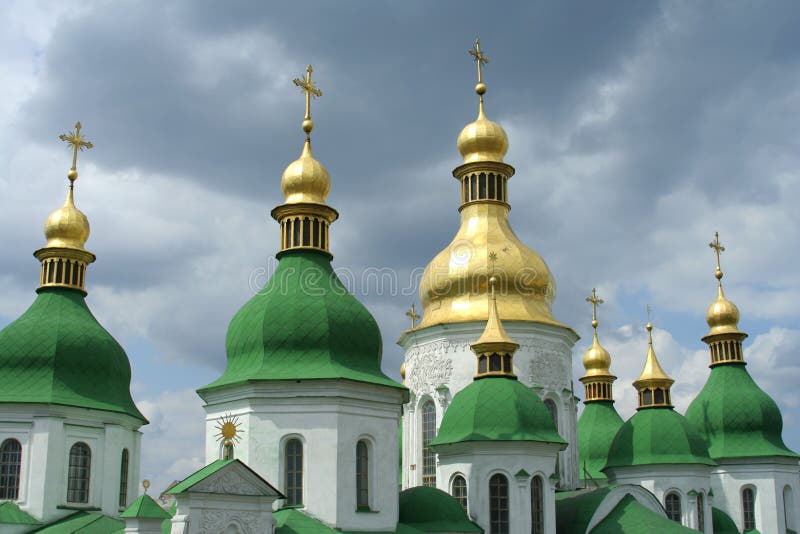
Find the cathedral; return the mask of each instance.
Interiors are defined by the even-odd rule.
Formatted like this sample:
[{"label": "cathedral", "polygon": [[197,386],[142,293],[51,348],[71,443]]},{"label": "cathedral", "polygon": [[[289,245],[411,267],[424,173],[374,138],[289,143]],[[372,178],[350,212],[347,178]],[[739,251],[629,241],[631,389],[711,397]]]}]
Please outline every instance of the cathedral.
[{"label": "cathedral", "polygon": [[649,319],[640,375],[632,385],[637,391],[637,412],[625,422],[614,407],[612,356],[600,343],[598,309],[603,300],[591,290],[593,340],[583,356],[582,391],[576,391],[572,374],[573,349],[580,336],[551,313],[557,284],[544,259],[515,235],[507,215],[515,199],[509,186],[516,170],[504,160],[510,142],[502,126],[487,117],[483,71],[486,58],[477,41],[470,53],[477,66],[477,118],[462,129],[456,141],[462,160],[452,171],[461,223],[451,242],[428,263],[418,287],[422,313],[410,309],[411,327],[398,336],[404,355],[399,384],[381,370],[382,335],[372,314],[348,290],[332,268],[337,210],[327,204],[332,178],[312,153],[311,99],[322,95],[312,78],[312,68],[294,82],[305,96],[304,139],[299,158],[287,166],[279,182],[285,201],[271,211],[280,232],[279,264],[269,282],[231,318],[225,341],[227,365],[220,377],[196,390],[205,411],[205,466],[165,489],[171,504],[165,507],[140,487],[141,428],[149,423],[130,397],[131,367],[124,349],[91,313],[86,300],[95,255],[85,247],[90,235],[89,218],[75,205],[79,152],[92,147],[80,125],[60,138],[73,149],[65,203],[45,219],[45,245],[33,253],[40,264],[39,284],[31,307],[0,332],[0,533],[276,534],[375,533],[599,534],[604,533],[797,533],[800,510],[800,457],[783,443],[781,410],[748,374],[738,307],[724,294],[719,235],[709,244],[716,257],[715,288],[709,279],[708,333],[701,339],[709,346],[709,369],[705,385],[683,415],[674,409],[670,394],[675,379],[660,365]]}]

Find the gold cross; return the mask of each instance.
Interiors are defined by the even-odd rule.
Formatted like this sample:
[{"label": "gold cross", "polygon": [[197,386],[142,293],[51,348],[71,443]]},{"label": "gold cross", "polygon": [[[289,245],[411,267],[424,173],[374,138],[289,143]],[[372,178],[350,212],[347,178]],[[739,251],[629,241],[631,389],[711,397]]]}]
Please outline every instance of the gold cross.
[{"label": "gold cross", "polygon": [[586,301],[591,303],[593,307],[593,314],[592,325],[596,330],[597,324],[597,320],[596,313],[598,305],[604,303],[603,299],[598,298],[596,294],[596,288],[592,288],[592,294],[590,297],[586,297]]},{"label": "gold cross", "polygon": [[475,47],[469,50],[469,54],[473,56],[475,61],[477,62],[478,70],[478,83],[482,83],[482,65],[488,63],[489,59],[481,52],[480,45],[480,40],[476,38]]},{"label": "gold cross", "polygon": [[714,249],[716,258],[716,264],[717,272],[721,274],[720,259],[720,253],[725,251],[725,247],[719,242],[718,233],[719,232],[715,232],[715,240],[708,244],[710,248]]},{"label": "gold cross", "polygon": [[415,327],[416,321],[420,316],[417,313],[415,309],[415,304],[412,303],[410,310],[405,313],[406,316],[410,317],[411,321],[411,326],[412,330]]},{"label": "gold cross", "polygon": [[648,303],[646,306],[646,310],[648,323],[649,325],[651,322],[651,307]]},{"label": "gold cross", "polygon": [[68,177],[72,183],[78,177],[76,168],[78,151],[81,150],[93,148],[93,144],[89,141],[85,141],[81,133],[82,124],[78,121],[75,125],[75,132],[70,131],[66,134],[60,134],[59,139],[66,142],[73,147],[73,154],[72,165]]},{"label": "gold cross", "polygon": [[311,65],[308,65],[306,69],[306,75],[305,80],[296,77],[293,82],[296,86],[300,87],[302,92],[305,94],[306,99],[305,120],[310,120],[310,106],[312,97],[322,97],[322,91],[316,87],[316,83],[312,81],[311,76],[313,70]]}]

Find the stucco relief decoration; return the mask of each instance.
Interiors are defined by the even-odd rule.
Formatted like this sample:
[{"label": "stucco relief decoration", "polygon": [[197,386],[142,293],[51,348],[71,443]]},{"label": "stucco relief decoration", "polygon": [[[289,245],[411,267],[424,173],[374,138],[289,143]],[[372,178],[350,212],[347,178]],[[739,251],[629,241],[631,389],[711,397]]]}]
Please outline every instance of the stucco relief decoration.
[{"label": "stucco relief decoration", "polygon": [[259,520],[260,515],[256,512],[212,510],[203,511],[201,522],[201,532],[226,532],[231,525],[235,525],[242,534],[254,534],[258,532]]},{"label": "stucco relief decoration", "polygon": [[249,495],[259,495],[263,493],[255,487],[244,480],[237,474],[232,472],[228,472],[220,475],[197,486],[196,491],[210,493],[226,494]]},{"label": "stucco relief decoration", "polygon": [[559,391],[568,385],[571,379],[571,371],[562,353],[556,350],[549,350],[538,347],[530,347],[529,349],[533,354],[533,358],[529,361],[528,377],[530,381],[541,385],[548,389]]},{"label": "stucco relief decoration", "polygon": [[439,385],[449,383],[453,367],[452,360],[444,355],[450,347],[449,343],[445,341],[439,341],[422,346],[417,350],[409,351],[407,358],[407,372],[406,385],[417,394],[433,393]]}]

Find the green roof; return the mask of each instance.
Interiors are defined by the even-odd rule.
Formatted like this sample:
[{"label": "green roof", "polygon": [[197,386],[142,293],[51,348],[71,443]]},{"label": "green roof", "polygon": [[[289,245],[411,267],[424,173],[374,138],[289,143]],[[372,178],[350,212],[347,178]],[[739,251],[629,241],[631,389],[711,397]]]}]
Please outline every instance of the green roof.
[{"label": "green roof", "polygon": [[454,498],[445,492],[432,487],[418,486],[401,492],[399,498],[399,523],[427,532],[482,532],[482,529],[472,522],[463,508]]},{"label": "green roof", "polygon": [[671,408],[663,407],[641,409],[622,425],[612,443],[609,453],[606,468],[639,465],[666,464],[695,464],[716,465],[709,457],[706,446],[700,434],[683,416]]},{"label": "green roof", "polygon": [[607,478],[601,471],[606,464],[610,447],[613,440],[623,423],[622,419],[614,407],[613,401],[594,401],[586,403],[577,425],[578,439],[579,467],[580,477],[601,480]]},{"label": "green roof", "polygon": [[294,508],[285,508],[272,513],[276,523],[275,534],[337,534],[339,532],[329,527],[317,519],[311,517]]},{"label": "green roof", "polygon": [[772,398],[759,388],[747,371],[744,364],[727,364],[714,366],[705,385],[686,411],[686,418],[698,429],[705,440],[712,458],[724,458],[776,456],[798,457],[784,443],[782,437],[782,418],[780,410]]},{"label": "green roof", "polygon": [[218,459],[195,472],[168,490],[169,494],[173,495],[187,491],[193,486],[203,480],[207,477],[215,473],[227,465],[238,460],[232,459]]},{"label": "green roof", "polygon": [[584,534],[597,508],[613,488],[607,487],[597,489],[560,492],[556,492],[556,524],[557,534]]},{"label": "green roof", "polygon": [[367,309],[349,293],[332,269],[329,255],[316,251],[294,250],[281,253],[278,268],[265,287],[239,310],[229,325],[226,342],[227,368],[221,377],[198,391],[201,395],[211,389],[257,380],[347,379],[405,389],[381,371],[382,342],[378,325]]},{"label": "green roof", "polygon": [[739,534],[739,531],[734,520],[723,511],[715,507],[712,507],[712,516],[713,530],[714,534]]},{"label": "green roof", "polygon": [[566,443],[557,432],[551,415],[538,395],[515,379],[499,377],[488,377],[474,381],[455,395],[443,418],[438,435],[430,444],[435,446],[470,441],[531,441],[557,443],[562,444]]},{"label": "green roof", "polygon": [[107,534],[111,533],[122,532],[125,527],[124,522],[96,512],[89,512],[79,511],[66,517],[53,522],[38,529],[31,531],[32,533],[53,534]]},{"label": "green roof", "polygon": [[143,494],[138,498],[124,511],[120,515],[121,518],[141,518],[168,519],[173,517],[152,499],[149,495]]},{"label": "green roof", "polygon": [[661,534],[684,533],[696,533],[697,531],[683,526],[679,523],[670,520],[664,515],[659,514],[642,505],[632,495],[625,495],[614,509],[591,530],[590,534],[657,533]]},{"label": "green roof", "polygon": [[16,503],[12,501],[0,502],[0,524],[31,525],[39,525],[41,523],[24,511],[20,509]]},{"label": "green roof", "polygon": [[44,403],[65,405],[123,413],[147,422],[135,405],[130,394],[131,371],[128,359],[122,347],[97,321],[86,305],[83,294],[79,290],[60,288],[42,288],[31,306],[16,320],[0,331],[0,402],[19,403]]}]

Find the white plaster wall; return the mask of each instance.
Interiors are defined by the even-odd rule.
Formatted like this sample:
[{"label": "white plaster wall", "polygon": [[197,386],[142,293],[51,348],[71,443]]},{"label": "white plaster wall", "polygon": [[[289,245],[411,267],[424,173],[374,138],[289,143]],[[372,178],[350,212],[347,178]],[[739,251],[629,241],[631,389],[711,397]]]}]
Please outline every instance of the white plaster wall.
[{"label": "white plaster wall", "polygon": [[[99,509],[105,514],[116,515],[119,511],[118,500],[119,494],[121,452],[123,448],[129,448],[129,495],[133,495],[139,475],[139,447],[141,422],[129,416],[116,413],[53,405],[21,404],[2,404],[0,408],[0,439],[13,437],[22,443],[22,456],[20,493],[17,505],[39,521],[48,522],[72,513],[76,508]],[[66,503],[69,448],[78,441],[85,442],[91,449],[91,464],[89,502],[85,504]]]},{"label": "white plaster wall", "polygon": [[755,512],[756,528],[762,532],[786,533],[785,511],[783,499],[784,487],[788,485],[792,490],[795,511],[800,510],[800,503],[797,498],[800,484],[800,469],[796,460],[776,458],[747,458],[736,460],[718,460],[719,466],[712,471],[712,485],[715,495],[715,506],[724,510],[736,523],[739,529],[743,529],[743,518],[741,502],[741,492],[744,487],[751,486],[755,491]]},{"label": "white plaster wall", "polygon": [[[481,336],[486,322],[467,322],[432,326],[422,329],[405,332],[397,342],[405,349],[406,377],[405,384],[412,393],[403,415],[403,458],[402,481],[403,488],[422,485],[421,404],[429,398],[435,402],[437,432],[443,416],[454,395],[472,382],[477,370],[477,359],[469,346]],[[559,433],[570,445],[560,453],[560,483],[563,488],[576,488],[578,484],[577,431],[577,399],[573,392],[572,369],[572,349],[578,337],[572,330],[545,324],[510,321],[503,323],[510,337],[521,345],[514,356],[514,371],[521,383],[532,388],[542,399],[551,398],[557,407]]]},{"label": "white plaster wall", "polygon": [[[555,512],[555,485],[550,477],[554,473],[556,456],[561,446],[540,443],[514,442],[471,442],[439,447],[439,475],[436,486],[443,491],[451,493],[450,483],[455,475],[462,474],[467,482],[468,512],[472,520],[479,524],[486,532],[490,532],[489,482],[491,477],[498,473],[505,475],[509,484],[509,502],[510,532],[522,534],[531,532],[531,482],[533,476],[539,476],[543,481],[545,533],[552,534],[556,533]],[[515,477],[521,470],[526,471],[530,476]]]},{"label": "white plaster wall", "polygon": [[243,495],[232,495],[185,493],[177,496],[177,510],[172,522],[171,534],[200,534],[237,532],[241,534],[274,534],[275,523],[272,513],[272,498]]},{"label": "white plaster wall", "polygon": [[[283,451],[286,440],[295,437],[304,442],[304,504],[306,512],[332,526],[345,530],[394,530],[398,519],[398,441],[399,421],[404,392],[395,388],[342,380],[312,380],[300,382],[265,382],[240,386],[206,394],[206,463],[220,458],[220,447],[216,436],[219,419],[227,414],[238,416],[243,432],[243,441],[235,447],[235,455],[277,488],[283,491],[285,478]],[[370,512],[356,511],[355,476],[355,449],[359,439],[366,439],[370,447]]]}]

